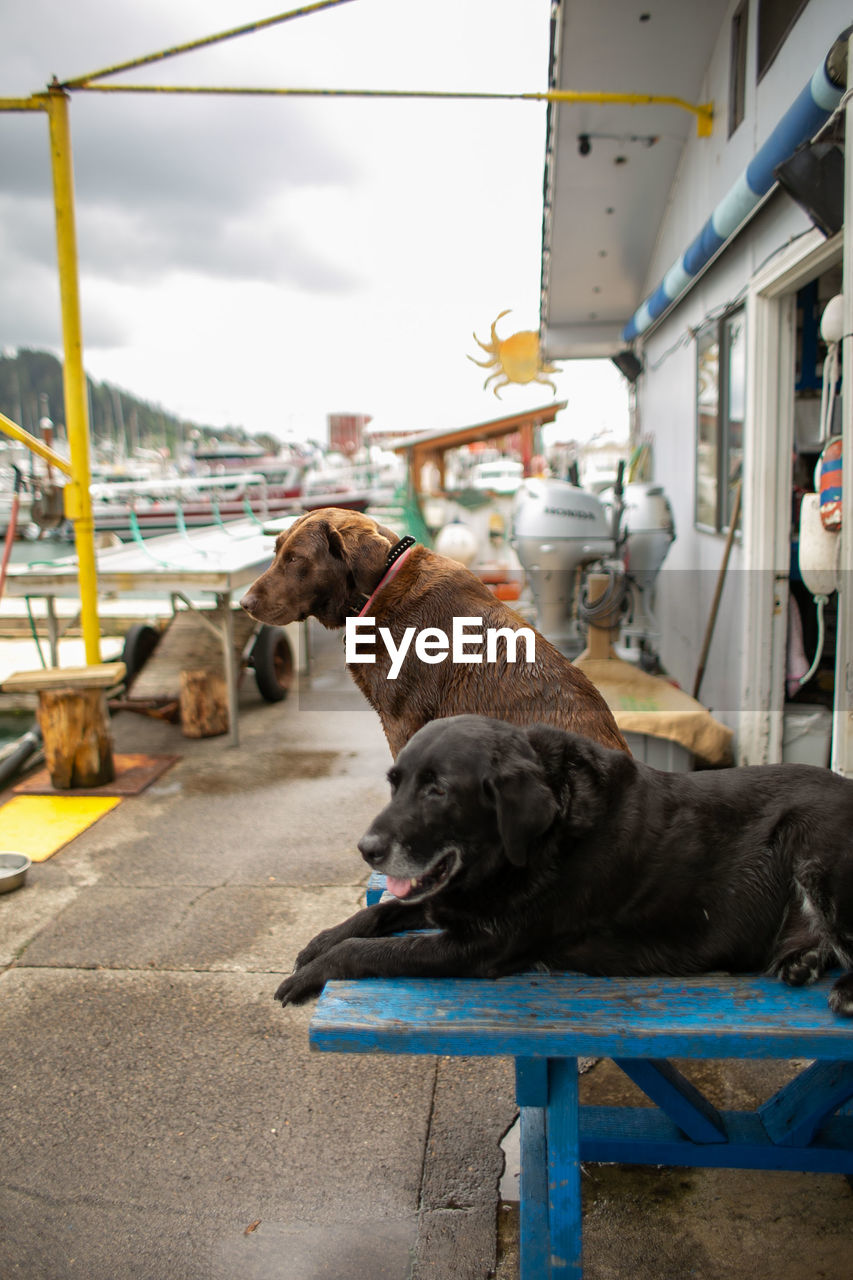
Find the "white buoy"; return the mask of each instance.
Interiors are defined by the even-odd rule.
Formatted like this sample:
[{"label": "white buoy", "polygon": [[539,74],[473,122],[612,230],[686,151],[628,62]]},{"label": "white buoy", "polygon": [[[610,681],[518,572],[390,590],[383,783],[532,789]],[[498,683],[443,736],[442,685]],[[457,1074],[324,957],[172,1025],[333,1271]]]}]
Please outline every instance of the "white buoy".
[{"label": "white buoy", "polygon": [[476,537],[469,527],[457,520],[442,527],[435,538],[434,548],[437,553],[456,561],[464,566],[469,567],[476,557],[478,547]]}]

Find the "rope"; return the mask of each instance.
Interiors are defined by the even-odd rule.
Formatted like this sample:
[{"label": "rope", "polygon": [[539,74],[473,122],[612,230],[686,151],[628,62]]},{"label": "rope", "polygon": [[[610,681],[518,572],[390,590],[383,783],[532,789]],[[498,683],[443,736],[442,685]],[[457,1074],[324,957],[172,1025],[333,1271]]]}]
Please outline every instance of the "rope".
[{"label": "rope", "polygon": [[200,554],[203,558],[208,558],[209,553],[192,543],[186,524],[183,508],[179,500],[176,509],[176,526],[179,533],[183,539],[191,548],[196,554]]},{"label": "rope", "polygon": [[32,611],[31,600],[30,596],[24,596],[25,604],[30,625],[31,635],[35,645],[42,668],[47,670],[47,665],[40,643],[34,616]]},{"label": "rope", "polygon": [[829,597],[819,593],[814,598],[816,606],[818,631],[814,658],[810,668],[799,680],[799,685],[803,686],[809,682],[816,672],[821,661],[825,640],[825,628],[824,609]]},{"label": "rope", "polygon": [[122,63],[64,82],[56,87],[65,89],[86,88],[90,81],[152,64],[185,53],[274,26],[296,18],[338,6],[349,0],[317,0],[317,2],[216,34]]},{"label": "rope", "polygon": [[146,555],[151,561],[164,567],[177,569],[183,567],[163,559],[155,555],[150,549],[141,533],[141,531],[135,511],[131,508],[128,513],[130,527],[133,541]]}]

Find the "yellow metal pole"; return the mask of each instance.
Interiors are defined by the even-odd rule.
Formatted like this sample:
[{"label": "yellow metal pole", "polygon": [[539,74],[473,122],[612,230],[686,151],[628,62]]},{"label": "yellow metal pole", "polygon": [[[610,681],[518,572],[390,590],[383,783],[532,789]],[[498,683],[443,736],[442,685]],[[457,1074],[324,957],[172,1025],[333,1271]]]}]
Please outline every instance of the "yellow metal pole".
[{"label": "yellow metal pole", "polygon": [[68,461],[6,416],[0,413],[0,431],[21,443],[48,463],[56,467],[66,475],[72,476],[72,469]]},{"label": "yellow metal pole", "polygon": [[100,629],[97,608],[97,584],[93,520],[90,495],[89,425],[85,374],[83,364],[72,168],[67,96],[60,88],[51,88],[48,94],[48,105],[64,352],[63,378],[67,429],[71,460],[71,479],[65,488],[65,509],[74,526],[81,602],[81,623],[87,665],[100,663]]},{"label": "yellow metal pole", "polygon": [[669,105],[693,114],[696,118],[698,137],[710,137],[713,131],[714,104],[710,102],[695,104],[676,96],[627,93],[556,90],[531,92],[447,91],[341,88],[299,88],[206,86],[138,84],[108,84],[81,79],[67,82],[68,88],[78,91],[104,93],[247,96],[311,97],[341,97],[389,99],[504,101],[529,101],[572,104],[584,103],[599,104],[619,104],[635,106],[654,105]]}]

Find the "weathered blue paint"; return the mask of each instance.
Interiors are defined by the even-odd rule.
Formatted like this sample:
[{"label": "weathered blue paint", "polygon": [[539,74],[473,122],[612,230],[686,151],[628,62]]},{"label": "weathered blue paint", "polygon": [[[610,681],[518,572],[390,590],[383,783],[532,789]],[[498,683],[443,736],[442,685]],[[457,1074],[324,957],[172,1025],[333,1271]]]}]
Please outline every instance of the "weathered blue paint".
[{"label": "weathered blue paint", "polygon": [[[553,1280],[581,1275],[580,1161],[853,1173],[853,1022],[832,1013],[826,1002],[832,978],[795,990],[763,977],[724,977],[626,979],[530,974],[490,981],[454,979],[369,980],[329,983],[318,1003],[308,1034],[314,1048],[351,1052],[408,1053],[508,1056],[516,1058],[516,1091],[521,1111],[521,1280]],[[755,1112],[719,1112],[665,1059],[669,1058],[809,1058],[816,1062]],[[657,1105],[651,1107],[579,1107],[577,1057],[612,1057]]]},{"label": "weathered blue paint", "polygon": [[547,1058],[516,1058],[515,1063],[516,1085],[516,1101],[519,1107],[546,1107],[548,1098],[548,1062]]},{"label": "weathered blue paint", "polygon": [[538,1277],[547,1280],[550,1274],[550,1241],[547,1178],[548,1161],[545,1107],[521,1107],[520,1114],[520,1239],[519,1253],[524,1277]]},{"label": "weathered blue paint", "polygon": [[726,1141],[725,1127],[720,1115],[699,1090],[666,1060],[634,1059],[615,1059],[617,1064],[642,1091],[665,1112],[691,1141],[701,1143]]},{"label": "weathered blue paint", "polygon": [[365,905],[370,906],[379,903],[386,889],[386,876],[377,872],[371,872],[365,892]]},{"label": "weathered blue paint", "polygon": [[598,1056],[621,1058],[701,1057],[853,1059],[853,1022],[830,1011],[827,1005],[830,977],[810,987],[791,989],[773,979],[757,977],[633,978],[592,978],[576,974],[544,975],[513,976],[495,981],[467,979],[377,979],[328,983],[312,1022],[311,1041],[318,1048],[350,1052],[392,1052],[521,1057]]},{"label": "weathered blue paint", "polygon": [[[551,1277],[580,1277],[582,1244],[578,1080],[578,1066],[576,1058],[557,1058],[549,1062],[549,1096],[546,1111],[546,1130],[548,1154],[548,1216],[551,1251],[550,1257]],[[522,1273],[523,1280],[531,1273],[526,1266]]]},{"label": "weathered blue paint", "polygon": [[825,1120],[853,1096],[853,1063],[835,1062],[814,1064],[781,1089],[759,1109],[759,1113],[766,1131],[775,1144],[803,1146],[812,1142]]},{"label": "weathered blue paint", "polygon": [[581,1112],[581,1159],[591,1163],[622,1163],[717,1168],[736,1168],[853,1174],[853,1121],[848,1117],[834,1117],[824,1124],[815,1143],[797,1147],[774,1144],[768,1136],[758,1115],[748,1112],[721,1112],[728,1140],[721,1144],[698,1144],[688,1141],[675,1124],[655,1107],[582,1107]]}]

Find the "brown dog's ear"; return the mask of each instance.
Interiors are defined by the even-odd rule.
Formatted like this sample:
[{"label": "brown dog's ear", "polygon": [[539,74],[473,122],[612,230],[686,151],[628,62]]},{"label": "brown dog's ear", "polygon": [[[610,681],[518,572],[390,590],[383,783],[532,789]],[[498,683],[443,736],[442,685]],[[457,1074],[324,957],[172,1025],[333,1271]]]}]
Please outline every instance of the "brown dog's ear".
[{"label": "brown dog's ear", "polygon": [[391,532],[377,528],[357,527],[344,530],[343,534],[336,529],[330,531],[337,536],[340,552],[336,551],[329,539],[333,555],[340,554],[351,576],[354,586],[365,595],[369,595],[375,590],[385,571],[388,554],[397,539],[391,533],[391,540],[384,535]]},{"label": "brown dog's ear", "polygon": [[557,801],[544,779],[541,769],[532,762],[516,759],[507,767],[499,768],[492,777],[483,778],[483,790],[488,800],[495,806],[499,832],[507,859],[515,866],[525,866],[530,844],[550,827],[558,811]]},{"label": "brown dog's ear", "polygon": [[325,528],[330,553],[333,557],[346,563],[347,558],[344,541],[339,530],[332,525],[326,523]]}]

